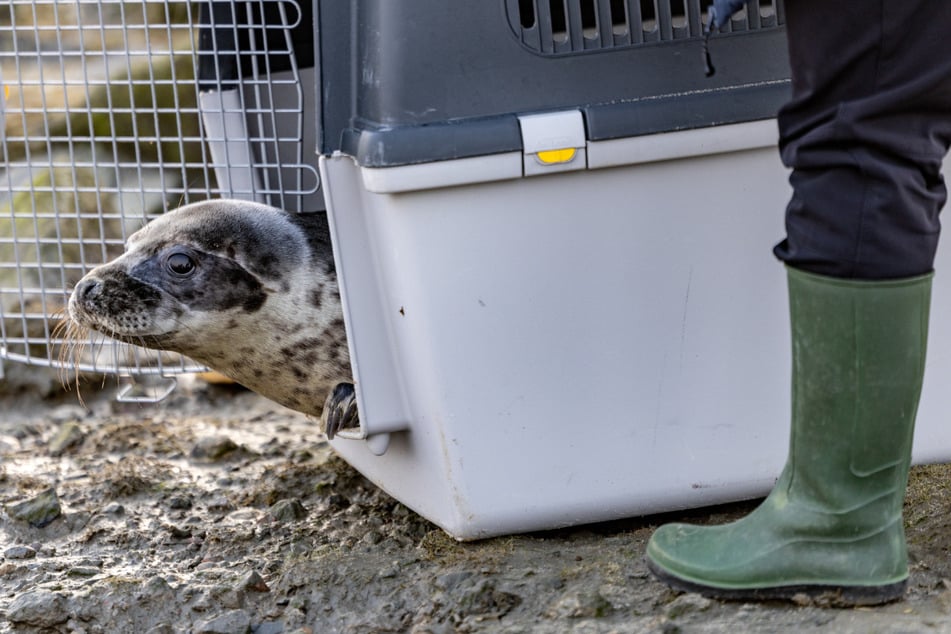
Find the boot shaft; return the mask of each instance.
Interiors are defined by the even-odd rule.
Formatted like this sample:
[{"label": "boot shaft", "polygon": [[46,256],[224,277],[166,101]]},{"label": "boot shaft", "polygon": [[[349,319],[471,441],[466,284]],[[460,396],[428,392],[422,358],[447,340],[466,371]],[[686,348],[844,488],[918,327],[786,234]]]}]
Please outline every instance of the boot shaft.
[{"label": "boot shaft", "polygon": [[792,417],[788,487],[792,496],[811,500],[833,512],[865,506],[881,507],[879,512],[889,514],[901,507],[911,449],[914,424],[924,370],[932,275],[892,281],[876,282],[834,279],[788,268],[788,276],[793,353],[792,384]]}]

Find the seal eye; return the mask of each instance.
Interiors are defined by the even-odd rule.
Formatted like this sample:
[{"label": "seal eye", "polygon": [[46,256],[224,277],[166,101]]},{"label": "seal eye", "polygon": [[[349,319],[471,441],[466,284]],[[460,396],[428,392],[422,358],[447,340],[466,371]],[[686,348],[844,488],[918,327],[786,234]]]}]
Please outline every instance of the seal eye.
[{"label": "seal eye", "polygon": [[169,255],[166,261],[166,265],[169,272],[176,276],[183,277],[189,276],[194,272],[196,265],[192,257],[184,253],[178,252]]}]

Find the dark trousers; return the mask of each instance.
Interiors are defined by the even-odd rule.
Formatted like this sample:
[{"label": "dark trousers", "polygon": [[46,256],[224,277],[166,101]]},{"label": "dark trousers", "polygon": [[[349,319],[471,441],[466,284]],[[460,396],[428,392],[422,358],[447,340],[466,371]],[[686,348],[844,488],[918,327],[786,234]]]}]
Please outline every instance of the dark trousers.
[{"label": "dark trousers", "polygon": [[787,237],[773,250],[780,259],[797,268],[834,277],[870,279],[900,278],[931,272],[940,229],[939,212],[946,199],[946,189],[939,168],[951,142],[951,0],[786,0],[786,17],[794,96],[779,114],[780,146],[783,162],[793,170],[790,179],[794,192],[786,213]]}]

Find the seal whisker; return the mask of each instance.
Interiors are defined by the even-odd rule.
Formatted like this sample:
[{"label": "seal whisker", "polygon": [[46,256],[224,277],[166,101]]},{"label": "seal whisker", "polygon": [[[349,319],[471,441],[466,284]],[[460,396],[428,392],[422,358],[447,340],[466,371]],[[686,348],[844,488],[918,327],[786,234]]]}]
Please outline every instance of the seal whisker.
[{"label": "seal whisker", "polygon": [[79,355],[77,349],[78,343],[84,329],[67,316],[59,322],[52,332],[54,338],[60,337],[64,340],[58,351],[59,373],[60,382],[65,389],[69,389],[69,367],[78,367]]},{"label": "seal whisker", "polygon": [[63,386],[69,390],[68,363],[72,364],[74,382],[78,399],[82,407],[86,406],[81,390],[81,367],[84,355],[89,345],[89,341],[93,334],[89,329],[70,319],[67,328],[67,346],[60,349],[61,356],[65,358],[63,369]]},{"label": "seal whisker", "polygon": [[66,313],[64,309],[59,309],[52,317],[58,320],[49,335],[53,341],[62,340],[57,352],[58,377],[62,386],[66,389],[67,385],[70,350],[72,343],[70,333],[73,327],[73,323]]},{"label": "seal whisker", "polygon": [[[144,356],[146,361],[145,368],[150,369],[154,369],[160,372],[160,360],[156,354],[149,354]],[[134,349],[128,346],[126,350],[129,360],[129,365],[136,364],[137,366],[141,359],[140,355],[136,355]],[[140,347],[145,348],[150,348],[144,336],[139,335],[135,337]]]}]

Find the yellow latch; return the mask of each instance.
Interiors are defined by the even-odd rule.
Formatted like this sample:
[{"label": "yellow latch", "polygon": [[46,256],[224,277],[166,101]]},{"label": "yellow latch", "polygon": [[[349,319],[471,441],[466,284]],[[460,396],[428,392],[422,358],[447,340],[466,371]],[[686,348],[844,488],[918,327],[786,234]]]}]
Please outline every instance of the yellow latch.
[{"label": "yellow latch", "polygon": [[570,162],[577,154],[576,148],[567,148],[561,149],[540,151],[536,153],[536,156],[541,163],[546,164],[558,164]]},{"label": "yellow latch", "polygon": [[522,139],[523,165],[523,175],[527,177],[569,171],[586,169],[587,165],[586,149],[587,143],[583,116],[580,110],[561,111],[519,115],[519,123]]}]

